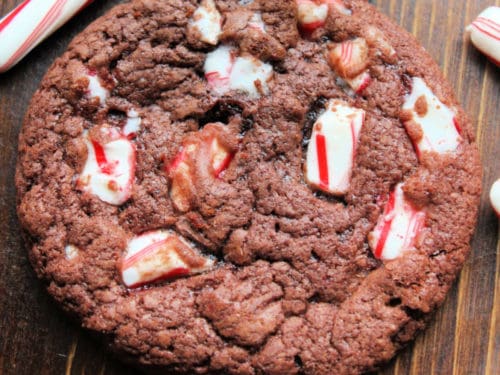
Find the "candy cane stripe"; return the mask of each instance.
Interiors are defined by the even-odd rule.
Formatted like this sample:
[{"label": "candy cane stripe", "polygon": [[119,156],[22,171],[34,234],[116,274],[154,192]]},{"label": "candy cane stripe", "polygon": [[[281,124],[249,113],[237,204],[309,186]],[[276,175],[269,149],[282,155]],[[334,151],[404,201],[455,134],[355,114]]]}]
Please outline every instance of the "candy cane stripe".
[{"label": "candy cane stripe", "polygon": [[13,55],[8,61],[6,65],[10,65],[19,59],[30,47],[34,46],[37,40],[50,26],[55,19],[59,16],[60,12],[64,6],[65,0],[58,0],[42,20],[37,26],[26,40]]},{"label": "candy cane stripe", "polygon": [[346,194],[349,190],[353,167],[360,134],[364,121],[364,111],[338,99],[333,99],[328,102],[325,111],[319,117],[313,126],[313,130],[308,147],[305,165],[305,180],[313,188],[338,196]]},{"label": "candy cane stripe", "polygon": [[483,17],[478,17],[476,21],[479,21],[487,24],[498,32],[500,32],[500,24],[496,22],[493,20]]},{"label": "candy cane stripe", "polygon": [[0,32],[11,23],[12,20],[28,5],[31,0],[27,0],[27,1],[23,3],[16,8],[5,17],[0,23]]},{"label": "candy cane stripe", "polygon": [[472,25],[478,30],[493,38],[497,40],[500,40],[500,33],[491,28],[489,25],[484,23],[480,21],[474,21]]},{"label": "candy cane stripe", "polygon": [[0,21],[0,44],[3,48],[0,51],[0,72],[6,71],[14,65],[42,41],[71,17],[93,1],[91,0],[53,0],[49,1],[41,0],[26,0]]},{"label": "candy cane stripe", "polygon": [[317,151],[318,163],[320,179],[320,186],[323,188],[328,188],[329,182],[329,169],[327,155],[326,139],[324,135],[318,134],[316,137],[317,147]]}]

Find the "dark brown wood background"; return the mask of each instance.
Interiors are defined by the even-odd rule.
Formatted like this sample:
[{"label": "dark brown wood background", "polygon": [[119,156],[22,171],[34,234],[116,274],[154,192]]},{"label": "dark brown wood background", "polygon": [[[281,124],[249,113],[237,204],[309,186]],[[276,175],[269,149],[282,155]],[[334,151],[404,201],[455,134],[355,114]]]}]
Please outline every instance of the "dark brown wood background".
[{"label": "dark brown wood background", "polygon": [[[382,371],[383,375],[400,374],[424,375],[431,374],[500,374],[500,252],[498,244],[497,220],[488,202],[488,191],[493,181],[500,176],[500,71],[482,57],[466,40],[464,29],[482,9],[490,5],[500,5],[500,0],[373,0],[372,3],[416,36],[438,62],[454,87],[459,98],[474,121],[484,166],[484,191],[476,234],[472,243],[472,253],[459,279],[450,292],[445,303],[425,333],[421,334],[413,345],[405,350]],[[43,43],[11,71],[0,75],[0,374],[12,375],[35,374],[92,374],[125,375],[135,373],[110,356],[101,343],[64,316],[39,284],[28,262],[20,235],[15,209],[15,188],[13,184],[18,134],[27,105],[44,73],[55,58],[63,52],[72,37],[119,0],[98,0]],[[22,0],[0,0],[0,14],[5,14]]]}]

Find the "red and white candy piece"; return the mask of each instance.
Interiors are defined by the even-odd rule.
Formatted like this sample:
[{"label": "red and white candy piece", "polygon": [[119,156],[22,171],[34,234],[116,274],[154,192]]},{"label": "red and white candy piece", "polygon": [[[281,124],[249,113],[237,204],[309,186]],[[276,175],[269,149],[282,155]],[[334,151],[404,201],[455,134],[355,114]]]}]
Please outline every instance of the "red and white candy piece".
[{"label": "red and white candy piece", "polygon": [[356,94],[361,94],[370,84],[372,80],[372,79],[369,72],[367,71],[366,71],[351,79],[347,78],[344,79]]},{"label": "red and white candy piece", "polygon": [[[225,135],[221,125],[217,124],[208,124],[194,137],[192,137],[185,141],[180,151],[169,166],[167,166],[167,172],[171,181],[170,196],[176,209],[182,212],[188,211],[191,207],[195,174],[198,177],[205,176],[208,178],[217,179],[221,177],[223,172],[227,169],[234,156],[232,152],[222,145],[223,139]],[[196,173],[195,168],[200,167],[204,169],[201,173]],[[203,163],[197,163],[198,160],[203,160]]]},{"label": "red and white candy piece", "polygon": [[217,45],[219,41],[219,37],[222,31],[222,17],[217,8],[213,0],[203,0],[192,16],[191,22],[191,26],[197,29],[200,34],[200,38],[202,41],[212,45]]},{"label": "red and white candy piece", "polygon": [[46,38],[70,19],[74,15],[94,0],[26,0],[0,20],[0,72],[4,72],[12,67],[34,48]]},{"label": "red and white candy piece", "polygon": [[236,51],[230,47],[221,45],[218,49],[208,54],[204,66],[205,76],[213,92],[219,95],[223,95],[232,90],[243,91],[251,97],[257,98],[268,93],[268,81],[272,78],[273,72],[273,66],[263,62],[250,55],[239,57],[236,56]]},{"label": "red and white candy piece", "polygon": [[335,195],[342,195],[348,192],[358,142],[365,117],[365,112],[361,109],[355,108],[340,100],[331,100],[328,104],[327,109],[318,119],[314,125],[311,138],[308,146],[305,173],[307,183],[325,192]]},{"label": "red and white candy piece", "polygon": [[132,109],[127,112],[127,119],[125,124],[122,130],[122,132],[128,139],[132,139],[136,137],[136,136],[139,132],[141,128],[141,124],[142,120],[138,113],[136,111]]},{"label": "red and white candy piece", "polygon": [[414,144],[418,156],[420,157],[423,152],[435,152],[441,154],[455,151],[461,142],[460,127],[456,119],[454,111],[443,104],[434,94],[426,84],[422,78],[414,77],[412,83],[412,91],[406,98],[403,107],[402,117],[406,128]]},{"label": "red and white candy piece", "polygon": [[500,7],[493,6],[484,10],[466,29],[470,34],[472,43],[483,53],[487,56],[490,61],[500,67]]},{"label": "red and white candy piece", "polygon": [[365,39],[361,38],[357,38],[352,40],[348,40],[334,45],[330,50],[328,54],[328,60],[330,65],[337,73],[341,78],[353,78],[363,73],[368,66],[369,61],[368,56],[369,49]]},{"label": "red and white candy piece", "polygon": [[402,188],[404,184],[398,184],[390,194],[383,213],[380,217],[375,228],[369,235],[369,244],[375,257],[384,260],[391,260],[400,257],[404,251],[410,250],[414,245],[416,238],[424,226],[426,216],[424,212],[416,209],[406,198]]},{"label": "red and white candy piece", "polygon": [[490,192],[490,201],[498,217],[499,216],[500,218],[500,180],[499,178],[492,186]]},{"label": "red and white candy piece", "polygon": [[129,139],[114,128],[102,128],[101,131],[106,132],[106,136],[112,138],[108,143],[102,144],[95,140],[90,138],[87,132],[85,136],[85,142],[87,146],[87,159],[83,170],[77,181],[77,188],[95,195],[101,200],[112,205],[120,205],[126,202],[130,198],[132,191],[133,180],[135,176],[136,158],[136,151],[135,146]]},{"label": "red and white candy piece", "polygon": [[298,13],[298,22],[301,29],[306,32],[312,32],[318,28],[324,26],[327,18],[330,7],[333,7],[343,14],[350,15],[351,11],[347,8],[341,0],[296,0]]},{"label": "red and white candy piece", "polygon": [[134,288],[159,281],[173,279],[178,277],[200,273],[208,270],[213,267],[215,262],[211,259],[201,255],[185,240],[172,232],[163,230],[149,232],[133,238],[128,244],[126,254],[121,264],[120,268],[122,280],[125,285],[130,288]]}]

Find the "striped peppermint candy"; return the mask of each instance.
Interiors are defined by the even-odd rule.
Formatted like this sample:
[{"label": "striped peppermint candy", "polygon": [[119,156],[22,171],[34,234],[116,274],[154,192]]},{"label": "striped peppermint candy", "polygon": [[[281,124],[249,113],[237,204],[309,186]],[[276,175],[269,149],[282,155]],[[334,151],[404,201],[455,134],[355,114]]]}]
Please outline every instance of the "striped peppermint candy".
[{"label": "striped peppermint candy", "polygon": [[361,109],[355,108],[343,101],[335,99],[329,102],[326,110],[318,119],[314,125],[307,152],[305,175],[308,184],[325,192],[335,195],[342,195],[348,192],[358,142],[365,117],[365,112]]},{"label": "striped peppermint candy", "polygon": [[182,238],[171,231],[163,230],[157,230],[134,237],[130,240],[128,244],[126,253],[120,266],[122,280],[125,285],[130,288],[135,288],[160,281],[165,280],[169,280],[184,276],[201,273],[209,270],[214,267],[215,261],[200,254],[192,245]]},{"label": "striped peppermint candy", "polygon": [[412,205],[406,198],[403,189],[403,184],[399,183],[390,194],[383,213],[380,217],[375,228],[369,235],[369,244],[375,257],[384,260],[391,260],[399,257],[406,251],[412,248],[418,235],[424,226],[426,216],[425,212],[419,210]]},{"label": "striped peppermint candy", "polygon": [[126,136],[116,128],[102,128],[101,133],[111,140],[106,143],[102,143],[90,137],[87,132],[84,136],[84,141],[87,147],[87,158],[84,168],[77,181],[77,189],[95,195],[102,201],[110,204],[119,206],[126,202],[131,196],[136,167],[136,149],[134,143]]},{"label": "striped peppermint candy", "polygon": [[472,24],[467,27],[467,30],[470,34],[472,43],[495,64],[500,67],[500,7],[493,6],[486,9],[476,18]]},{"label": "striped peppermint candy", "polygon": [[74,15],[94,0],[26,0],[5,16],[0,22],[0,73],[6,71],[12,67],[41,42],[70,19]]}]

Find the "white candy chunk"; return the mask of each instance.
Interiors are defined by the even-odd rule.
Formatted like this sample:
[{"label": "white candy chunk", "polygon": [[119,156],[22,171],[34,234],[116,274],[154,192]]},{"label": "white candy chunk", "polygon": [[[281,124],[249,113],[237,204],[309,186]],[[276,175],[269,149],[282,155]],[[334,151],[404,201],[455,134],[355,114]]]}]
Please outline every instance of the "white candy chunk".
[{"label": "white candy chunk", "polygon": [[500,218],[500,179],[493,184],[491,189],[490,192],[490,201],[498,217],[499,216]]},{"label": "white candy chunk", "polygon": [[471,42],[495,64],[500,67],[500,7],[496,6],[493,6],[486,9],[476,18],[472,24],[468,26],[466,30],[470,32]]},{"label": "white candy chunk", "polygon": [[413,80],[411,94],[406,97],[403,107],[403,109],[409,116],[409,120],[405,114],[405,125],[415,146],[417,153],[419,156],[426,151],[433,151],[441,154],[455,151],[459,146],[461,139],[459,132],[459,127],[456,121],[454,112],[443,104],[433,93],[421,78],[415,77]]},{"label": "white candy chunk", "polygon": [[303,30],[311,32],[320,27],[324,25],[328,15],[329,6],[325,3],[317,3],[311,0],[297,0],[298,18],[298,22],[300,26]]},{"label": "white candy chunk", "polygon": [[217,8],[213,0],[203,0],[194,13],[190,24],[200,32],[202,41],[212,45],[218,45],[219,37],[221,33],[222,17]]},{"label": "white candy chunk", "polygon": [[415,240],[425,223],[425,213],[414,208],[411,203],[406,200],[403,189],[403,184],[398,184],[390,195],[389,200],[386,205],[383,213],[380,217],[375,228],[369,235],[369,244],[375,257],[379,259],[390,260],[400,257],[404,251],[411,249],[414,245]]},{"label": "white candy chunk", "polygon": [[265,24],[263,21],[261,13],[257,13],[259,12],[255,13],[254,13],[250,19],[248,25],[248,27],[266,32],[265,28]]},{"label": "white candy chunk", "polygon": [[214,263],[213,259],[205,258],[198,254],[189,243],[171,231],[158,230],[135,237],[129,241],[126,253],[121,266],[121,272],[123,283],[128,287],[132,288],[162,280],[172,279],[181,276],[200,273],[205,271],[213,267]]},{"label": "white candy chunk", "polygon": [[100,103],[101,105],[105,103],[107,98],[109,97],[109,90],[108,90],[102,86],[100,81],[97,75],[89,74],[85,77],[87,77],[89,81],[88,89],[87,87],[88,96],[92,98],[96,97],[100,99]]},{"label": "white candy chunk", "polygon": [[136,153],[135,147],[131,141],[122,136],[104,145],[92,140],[86,134],[85,141],[87,146],[88,154],[86,162],[83,171],[79,177],[77,186],[81,189],[95,195],[104,202],[114,205],[121,205],[131,197],[133,181],[135,175]]},{"label": "white candy chunk", "polygon": [[78,255],[79,253],[79,249],[75,246],[70,244],[64,247],[66,248],[64,249],[65,253],[66,259],[71,260],[75,259]]},{"label": "white candy chunk", "polygon": [[247,5],[248,5],[254,2],[254,0],[239,0],[239,4],[244,6]]},{"label": "white candy chunk", "polygon": [[238,57],[236,60],[231,73],[230,82],[230,88],[233,90],[238,90],[246,92],[251,97],[258,97],[262,94],[268,94],[268,87],[267,82],[271,79],[273,72],[272,65],[263,62],[251,56],[246,56],[242,57]]},{"label": "white candy chunk", "polygon": [[235,57],[235,51],[228,46],[221,46],[209,54],[208,53],[204,66],[205,77],[214,92],[219,95],[223,95],[230,90],[230,82],[231,72],[233,68]]},{"label": "white candy chunk", "polygon": [[131,110],[127,112],[127,120],[123,128],[123,134],[129,138],[136,136],[137,134],[140,130],[141,123],[142,121],[138,114],[135,110]]},{"label": "white candy chunk", "polygon": [[361,130],[364,123],[365,113],[362,109],[355,108],[340,100],[330,100],[326,110],[318,119],[314,125],[307,152],[306,169],[306,179],[307,183],[325,192],[336,195],[342,195],[348,192],[358,142]]},{"label": "white candy chunk", "polygon": [[239,90],[245,92],[251,97],[258,97],[262,94],[268,94],[268,81],[272,78],[273,70],[272,66],[257,59],[251,56],[235,57],[235,51],[231,48],[227,46],[222,46],[207,55],[204,68],[205,72],[205,76],[213,91],[218,95],[222,95],[232,90]]}]

